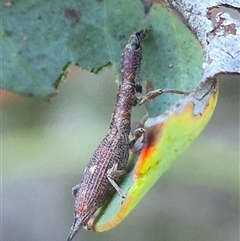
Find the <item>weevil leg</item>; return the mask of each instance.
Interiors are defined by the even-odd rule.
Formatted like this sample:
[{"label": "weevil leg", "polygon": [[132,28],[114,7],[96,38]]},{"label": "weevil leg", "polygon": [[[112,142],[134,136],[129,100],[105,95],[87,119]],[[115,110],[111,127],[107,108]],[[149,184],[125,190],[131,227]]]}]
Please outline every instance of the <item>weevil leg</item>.
[{"label": "weevil leg", "polygon": [[[129,146],[129,147],[134,155],[139,155],[144,146],[146,142],[146,136],[145,129],[141,126],[143,126],[143,124],[139,122],[140,123],[132,123],[132,128],[131,126],[132,131],[131,132],[133,136],[133,139],[130,141]],[[125,169],[127,174],[131,172],[136,164],[134,160],[133,161],[132,157],[130,163],[129,161]]]},{"label": "weevil leg", "polygon": [[96,217],[95,215],[92,215],[88,221],[86,225],[83,226],[83,228],[87,230],[91,230],[94,224]]},{"label": "weevil leg", "polygon": [[126,174],[126,171],[124,170],[118,170],[117,168],[118,164],[116,163],[111,167],[113,168],[108,169],[107,173],[107,177],[109,181],[118,193],[121,198],[124,199],[127,197],[125,195],[119,186],[116,182],[115,180],[119,179],[120,176],[121,178],[121,176]]},{"label": "weevil leg", "polygon": [[144,144],[145,130],[144,128],[140,127],[135,130],[133,136],[134,134],[134,136],[133,140],[129,143],[129,148],[135,153],[139,151],[143,146]]},{"label": "weevil leg", "polygon": [[75,198],[76,196],[76,194],[79,188],[79,184],[75,185],[72,189],[72,194]]},{"label": "weevil leg", "polygon": [[190,93],[188,92],[178,90],[168,89],[156,89],[158,90],[154,90],[149,92],[144,96],[137,98],[136,99],[135,101],[134,99],[134,104],[135,106],[139,106],[149,101],[150,100],[152,100],[156,98],[156,97],[166,93],[177,94],[186,95]]}]

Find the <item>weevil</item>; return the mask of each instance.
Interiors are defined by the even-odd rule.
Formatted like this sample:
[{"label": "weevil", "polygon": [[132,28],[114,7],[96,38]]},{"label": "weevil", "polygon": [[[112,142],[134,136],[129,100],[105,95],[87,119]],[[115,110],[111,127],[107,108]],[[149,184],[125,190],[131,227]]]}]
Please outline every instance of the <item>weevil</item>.
[{"label": "weevil", "polygon": [[131,128],[131,111],[132,107],[136,102],[135,95],[136,91],[141,92],[140,84],[136,85],[135,80],[138,75],[142,56],[141,49],[141,43],[146,37],[146,31],[142,30],[132,34],[123,52],[122,56],[121,67],[122,81],[119,86],[117,91],[116,100],[108,132],[95,151],[89,163],[79,184],[72,189],[72,192],[75,198],[74,213],[74,219],[68,239],[68,241],[71,241],[80,227],[84,226],[90,228],[95,216],[93,216],[97,209],[103,205],[107,199],[115,190],[124,198],[124,195],[116,182],[119,177],[125,174],[125,167],[126,167],[129,155],[129,149],[131,148],[138,137],[137,132],[133,141],[130,141],[129,136]]},{"label": "weevil", "polygon": [[138,138],[144,135],[144,129],[140,128],[135,131],[133,140],[130,141],[129,136],[131,129],[131,111],[133,106],[140,105],[155,97],[164,93],[171,93],[186,94],[185,92],[172,90],[164,90],[160,89],[151,91],[145,96],[141,98],[136,98],[136,92],[142,92],[142,87],[140,83],[139,76],[140,67],[142,56],[142,50],[141,46],[143,41],[147,36],[146,30],[141,30],[131,35],[122,53],[121,68],[122,80],[117,90],[116,101],[110,123],[108,132],[95,151],[89,163],[79,184],[72,188],[72,192],[75,198],[74,211],[74,218],[70,233],[68,237],[67,241],[71,241],[79,229],[83,227],[90,229],[94,222],[94,213],[105,203],[115,190],[124,199],[124,195],[117,183],[119,178],[126,173],[125,169],[128,161],[129,151],[134,145]]}]

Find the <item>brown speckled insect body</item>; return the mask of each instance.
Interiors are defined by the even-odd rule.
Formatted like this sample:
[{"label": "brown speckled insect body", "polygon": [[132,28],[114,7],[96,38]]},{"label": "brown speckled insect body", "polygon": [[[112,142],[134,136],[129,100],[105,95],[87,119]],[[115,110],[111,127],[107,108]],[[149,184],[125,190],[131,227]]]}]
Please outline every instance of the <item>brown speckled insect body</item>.
[{"label": "brown speckled insect body", "polygon": [[140,105],[164,93],[189,94],[183,91],[167,89],[159,89],[148,92],[145,96],[138,98],[135,95],[136,92],[142,92],[142,89],[139,78],[139,73],[142,56],[141,49],[141,43],[146,37],[146,32],[143,30],[132,34],[126,46],[123,51],[121,65],[122,81],[118,88],[114,110],[112,116],[108,133],[97,148],[90,161],[79,184],[74,187],[72,191],[75,198],[74,213],[74,220],[72,225],[70,234],[67,241],[71,241],[81,226],[89,228],[94,224],[94,214],[108,199],[115,189],[123,199],[125,197],[120,188],[116,182],[120,176],[125,174],[125,168],[127,164],[129,153],[129,149],[133,147],[137,139],[141,137],[144,133],[144,129],[140,128],[135,131],[135,135],[132,141],[129,140],[129,136],[131,128],[131,111],[133,106]]},{"label": "brown speckled insect body", "polygon": [[94,218],[94,214],[98,208],[102,206],[115,189],[124,199],[124,194],[123,194],[115,181],[121,176],[125,174],[125,168],[128,160],[130,147],[134,144],[134,140],[130,142],[129,137],[131,126],[131,110],[133,105],[136,105],[137,99],[135,96],[136,91],[141,93],[141,86],[139,83],[135,84],[135,80],[137,81],[142,56],[141,55],[141,44],[146,35],[145,31],[141,30],[132,34],[123,52],[121,65],[122,81],[118,88],[115,105],[110,124],[109,131],[97,148],[90,161],[79,184],[72,189],[75,198],[74,213],[74,219],[68,241],[71,241],[78,230],[83,226],[91,228],[92,223]]}]

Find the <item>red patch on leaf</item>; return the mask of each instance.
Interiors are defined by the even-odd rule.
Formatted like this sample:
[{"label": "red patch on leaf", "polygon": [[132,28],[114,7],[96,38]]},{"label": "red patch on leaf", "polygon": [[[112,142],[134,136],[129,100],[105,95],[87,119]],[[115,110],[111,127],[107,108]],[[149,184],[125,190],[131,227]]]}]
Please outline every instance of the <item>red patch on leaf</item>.
[{"label": "red patch on leaf", "polygon": [[161,124],[159,124],[152,127],[148,130],[147,131],[147,138],[146,147],[148,148],[155,145],[155,144],[157,140],[158,138],[159,140],[159,135],[161,135],[161,133],[160,133],[163,127],[163,123]]},{"label": "red patch on leaf", "polygon": [[159,124],[152,127],[147,131],[147,141],[143,149],[142,150],[139,158],[135,168],[135,178],[137,179],[141,177],[145,172],[146,171],[144,167],[147,161],[149,161],[149,158],[154,150],[157,142],[159,142],[159,139],[161,135],[161,131],[164,125],[164,123],[160,124]]}]

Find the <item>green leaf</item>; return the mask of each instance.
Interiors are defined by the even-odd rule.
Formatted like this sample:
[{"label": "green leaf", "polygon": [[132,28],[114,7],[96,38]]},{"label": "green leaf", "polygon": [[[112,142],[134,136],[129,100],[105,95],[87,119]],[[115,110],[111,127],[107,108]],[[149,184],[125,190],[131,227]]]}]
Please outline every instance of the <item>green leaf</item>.
[{"label": "green leaf", "polygon": [[[207,83],[201,83],[197,89],[189,95],[183,98],[175,105],[169,109],[170,106],[174,104],[179,96],[169,95],[164,95],[147,104],[148,118],[145,123],[147,142],[141,152],[139,157],[133,156],[131,161],[136,162],[132,171],[124,177],[120,186],[127,198],[122,201],[118,194],[115,194],[113,198],[103,207],[99,211],[95,225],[94,230],[100,232],[108,230],[114,227],[122,221],[133,209],[141,199],[161,176],[170,166],[179,154],[183,152],[202,130],[210,118],[216,105],[218,88],[215,80]],[[154,4],[150,10],[146,18],[146,26],[150,26],[149,37],[144,43],[143,50],[142,72],[143,78],[146,82],[146,89],[169,88],[190,91],[198,85],[202,77],[202,66],[203,60],[201,48],[196,38],[192,33],[171,10],[159,4]],[[166,112],[161,116],[164,111]]]},{"label": "green leaf", "polygon": [[[20,93],[47,99],[54,94],[61,80],[65,76],[70,63],[76,64],[83,69],[87,69],[96,73],[104,67],[112,64],[120,80],[120,67],[121,53],[131,33],[142,28],[150,28],[150,34],[144,45],[144,56],[141,73],[143,78],[149,80],[148,85],[159,88],[193,89],[201,78],[201,70],[202,58],[199,44],[186,27],[178,19],[172,11],[159,4],[153,6],[150,14],[145,15],[143,4],[139,0],[127,1],[73,1],[63,2],[55,1],[45,2],[26,0],[24,4],[20,1],[15,2],[9,7],[2,7],[3,21],[1,32],[1,37],[3,49],[3,80],[1,84],[1,88]],[[150,106],[150,115],[158,109],[155,103]],[[167,103],[166,107],[161,106],[162,110],[166,109],[177,99],[173,97],[171,103]],[[194,68],[194,74],[188,69]],[[185,53],[187,48],[189,50],[188,54]],[[191,82],[187,81],[190,76]],[[163,102],[167,101],[163,97]]]},{"label": "green leaf", "polygon": [[114,197],[109,199],[107,204],[102,207],[96,216],[96,221],[94,226],[94,230],[100,232],[106,231],[113,228],[117,225],[130,213],[166,170],[170,167],[172,163],[191,143],[199,134],[203,129],[211,117],[216,106],[219,88],[216,80],[212,79],[206,83],[202,82],[196,90],[181,99],[167,111],[162,115],[148,119],[145,123],[146,137],[147,141],[139,155],[132,155],[131,161],[135,162],[134,168],[124,177],[120,186],[121,189],[125,195],[124,201],[116,192]]},{"label": "green leaf", "polygon": [[119,70],[121,53],[123,47],[132,31],[141,28],[144,17],[144,8],[140,1],[135,0],[130,2],[126,0],[120,1],[72,1],[37,1],[27,0],[25,1],[16,1],[9,6],[4,5],[4,1],[1,1],[2,9],[2,16],[3,20],[0,32],[3,52],[2,56],[4,60],[2,64],[3,73],[0,87],[11,91],[46,99],[54,95],[60,80],[66,73],[66,67],[71,63],[79,65],[81,68],[91,70],[96,73],[103,67],[107,65],[111,62],[114,68]]},{"label": "green leaf", "polygon": [[[150,26],[151,30],[148,39],[144,42],[142,68],[142,76],[146,83],[147,90],[152,89],[173,89],[189,91],[193,90],[198,85],[202,78],[202,69],[203,57],[200,44],[194,35],[183,23],[173,11],[160,4],[154,4],[147,16],[145,25]],[[157,116],[162,113],[173,105],[180,96],[175,95],[164,95],[146,104],[149,117]]]}]

